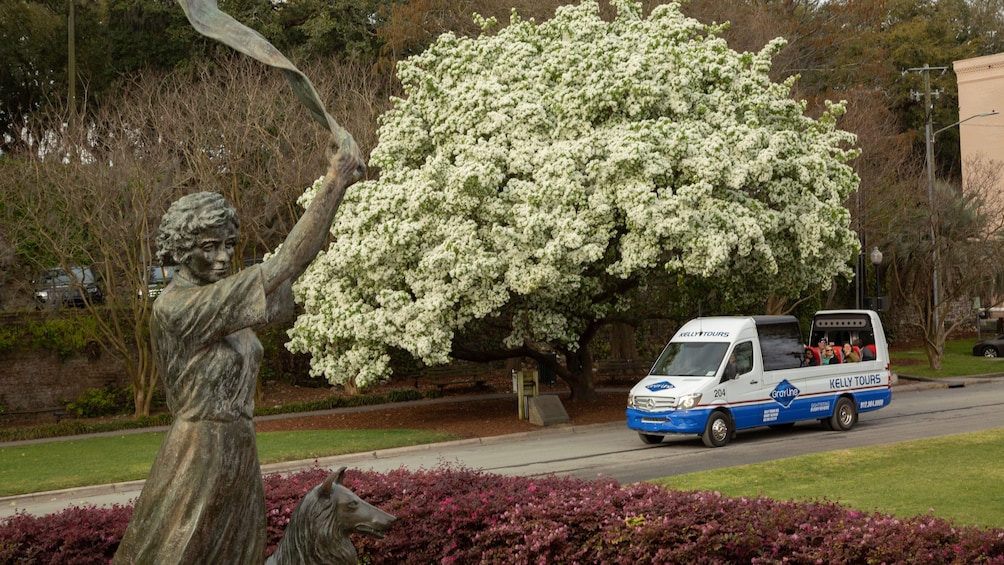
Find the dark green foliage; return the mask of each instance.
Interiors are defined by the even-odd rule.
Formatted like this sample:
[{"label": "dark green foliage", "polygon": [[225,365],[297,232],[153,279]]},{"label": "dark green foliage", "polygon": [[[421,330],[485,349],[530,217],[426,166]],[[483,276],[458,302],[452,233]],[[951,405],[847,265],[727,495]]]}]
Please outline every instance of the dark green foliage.
[{"label": "dark green foliage", "polygon": [[271,28],[275,30],[276,36],[271,38],[280,50],[287,51],[287,55],[305,59],[332,56],[344,56],[370,61],[378,51],[377,29],[381,7],[393,3],[387,0],[302,0],[297,2],[276,3]]},{"label": "dark green foliage", "polygon": [[113,65],[117,72],[135,72],[150,68],[157,69],[170,69],[181,65],[192,56],[206,52],[210,47],[210,41],[201,37],[188,22],[176,0],[112,0],[108,6],[108,27],[107,31]]},{"label": "dark green foliage", "polygon": [[109,387],[88,389],[72,402],[66,403],[66,412],[73,416],[83,418],[91,418],[122,414],[128,414],[132,412],[132,399],[129,389],[117,389]]},{"label": "dark green foliage", "polygon": [[349,407],[366,406],[385,403],[394,401],[383,395],[359,395],[344,397],[330,397],[316,401],[292,403],[275,408],[264,407],[256,408],[255,415],[260,416],[276,414],[325,410]]},{"label": "dark green foliage", "polygon": [[[0,131],[8,131],[12,123],[24,113],[33,111],[65,83],[61,70],[65,65],[66,35],[66,14],[56,12],[54,6],[33,2],[3,1],[0,5],[0,87]],[[0,147],[6,152],[17,140],[6,140],[0,135]]]},{"label": "dark green foliage", "polygon": [[[66,0],[24,1],[3,0],[0,4],[0,131],[6,133],[16,131],[17,124],[24,116],[54,102],[68,100],[68,36],[69,4]],[[74,4],[74,21],[76,76],[76,95],[78,103],[85,99],[96,100],[112,81],[107,44],[104,2],[85,2],[77,0]],[[0,136],[0,149],[5,153],[23,142],[19,135]]]},{"label": "dark green foliage", "polygon": [[40,322],[31,322],[26,325],[26,330],[30,340],[30,347],[40,349],[52,351],[62,357],[86,351],[88,345],[97,333],[97,321],[91,316],[80,316],[79,317],[53,318]]},{"label": "dark green foliage", "polygon": [[23,331],[14,327],[0,327],[0,354],[14,350],[23,334]]},{"label": "dark green foliage", "polygon": [[[64,420],[56,424],[9,428],[0,428],[0,442],[4,442],[55,437],[169,425],[173,419],[170,414],[163,413],[151,416],[99,422],[90,422],[83,420]],[[383,395],[361,395],[345,397],[330,397],[316,401],[291,403],[276,407],[260,407],[255,409],[255,416],[263,416],[279,414],[305,412],[418,400],[422,398],[421,392],[409,390],[399,390]],[[104,392],[104,389],[95,389],[82,395],[89,409],[96,409],[104,404],[103,400],[111,393],[115,393],[117,398],[130,396],[129,388],[120,392]],[[158,397],[159,393],[155,393],[155,403],[159,403]]]},{"label": "dark green foliage", "polygon": [[386,398],[391,402],[401,402],[415,400],[420,400],[425,398],[422,393],[414,389],[400,389],[398,390],[393,390],[386,393]]},{"label": "dark green foliage", "polygon": [[[191,69],[196,61],[233,55],[234,51],[195,32],[176,0],[117,0],[99,1],[73,0],[74,12],[77,111],[86,112],[105,101],[117,78],[151,70]],[[0,133],[0,154],[8,154],[26,145],[17,133],[21,120],[48,107],[69,108],[68,45],[68,0],[5,0],[0,3]],[[221,0],[220,9],[262,34],[292,59],[300,61],[323,57],[346,57],[366,61],[374,59],[379,47],[376,32],[382,7],[390,0],[302,0],[278,3],[267,0]]]},{"label": "dark green foliage", "polygon": [[260,382],[276,381],[298,386],[309,387],[316,387],[329,386],[323,379],[311,377],[309,373],[309,355],[292,353],[285,347],[288,337],[286,333],[291,324],[287,324],[276,327],[270,327],[256,332],[259,339],[264,349],[264,354],[259,373]]},{"label": "dark green foliage", "polygon": [[138,429],[170,425],[173,419],[170,414],[158,414],[158,415],[135,418],[126,418],[118,420],[94,422],[85,420],[64,420],[55,424],[46,424],[31,426],[0,428],[0,442],[8,442],[100,433],[132,429]]}]

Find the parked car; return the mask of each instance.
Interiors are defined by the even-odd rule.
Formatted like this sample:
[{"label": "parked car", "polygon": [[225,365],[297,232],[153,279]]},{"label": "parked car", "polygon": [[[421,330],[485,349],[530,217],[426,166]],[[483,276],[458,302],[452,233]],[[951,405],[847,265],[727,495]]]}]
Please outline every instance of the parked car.
[{"label": "parked car", "polygon": [[[150,299],[155,299],[172,280],[177,268],[176,266],[164,266],[155,265],[147,267],[145,275],[146,288],[145,291]],[[140,289],[138,293],[141,299],[143,296],[144,290]]]},{"label": "parked car", "polygon": [[43,271],[36,282],[34,294],[37,309],[43,306],[64,306],[85,307],[88,301],[95,304],[103,302],[104,297],[93,272],[89,267],[71,266],[68,271],[61,268],[53,268]]},{"label": "parked car", "polygon": [[973,355],[994,358],[1004,356],[1004,335],[999,335],[994,337],[988,338],[978,342],[973,346]]}]

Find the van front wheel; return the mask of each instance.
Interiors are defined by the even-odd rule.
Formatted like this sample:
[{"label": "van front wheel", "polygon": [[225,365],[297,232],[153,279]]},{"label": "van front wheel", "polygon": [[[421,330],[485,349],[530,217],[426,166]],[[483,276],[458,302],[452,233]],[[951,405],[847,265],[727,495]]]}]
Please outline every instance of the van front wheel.
[{"label": "van front wheel", "polygon": [[829,419],[829,427],[835,431],[847,431],[851,429],[857,421],[858,417],[854,402],[850,399],[846,397],[841,397],[836,403],[833,415]]},{"label": "van front wheel", "polygon": [[647,434],[640,432],[638,434],[640,438],[643,443],[651,445],[658,444],[662,443],[664,436],[655,434]]},{"label": "van front wheel", "polygon": [[702,440],[707,447],[722,447],[726,445],[734,435],[735,431],[730,419],[725,413],[715,411],[710,415],[704,432],[702,435]]}]

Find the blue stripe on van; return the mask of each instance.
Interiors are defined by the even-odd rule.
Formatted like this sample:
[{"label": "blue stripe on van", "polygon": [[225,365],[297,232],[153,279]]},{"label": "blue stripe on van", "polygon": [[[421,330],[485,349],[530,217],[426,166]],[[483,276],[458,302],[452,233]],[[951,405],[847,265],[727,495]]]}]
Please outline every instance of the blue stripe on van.
[{"label": "blue stripe on van", "polygon": [[[859,412],[873,411],[888,405],[892,396],[890,387],[884,386],[851,390],[833,391],[801,395],[786,407],[770,398],[729,405],[738,430],[768,425],[831,417],[837,398],[843,395],[852,394]],[[637,431],[656,434],[663,433],[702,434],[708,418],[715,406],[685,410],[673,410],[661,412],[646,412],[631,408],[627,409],[627,428]]]}]

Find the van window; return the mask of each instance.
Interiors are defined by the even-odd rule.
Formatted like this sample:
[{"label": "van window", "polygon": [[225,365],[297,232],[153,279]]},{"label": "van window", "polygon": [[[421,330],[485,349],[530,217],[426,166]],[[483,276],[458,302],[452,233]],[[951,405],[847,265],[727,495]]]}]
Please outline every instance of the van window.
[{"label": "van window", "polygon": [[727,342],[670,342],[654,364],[650,374],[662,376],[713,376],[717,374],[729,345]]},{"label": "van window", "polygon": [[737,345],[734,351],[737,369],[737,376],[750,372],[753,368],[754,359],[753,352],[753,343],[748,341]]},{"label": "van window", "polygon": [[871,319],[867,313],[840,312],[829,314],[816,314],[810,334],[811,338],[810,345],[814,345],[824,338],[834,344],[852,343],[854,346],[859,339],[862,346],[875,343],[874,329],[871,324]]},{"label": "van window", "polygon": [[757,329],[765,372],[784,369],[797,368],[801,366],[804,350],[801,339],[801,333],[797,321],[781,323],[758,324]]}]

